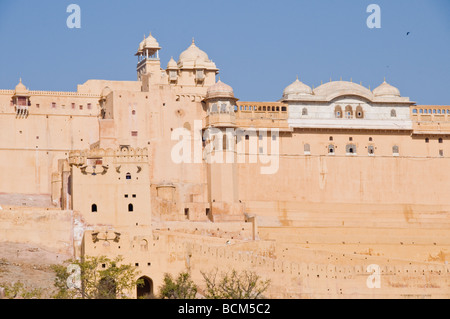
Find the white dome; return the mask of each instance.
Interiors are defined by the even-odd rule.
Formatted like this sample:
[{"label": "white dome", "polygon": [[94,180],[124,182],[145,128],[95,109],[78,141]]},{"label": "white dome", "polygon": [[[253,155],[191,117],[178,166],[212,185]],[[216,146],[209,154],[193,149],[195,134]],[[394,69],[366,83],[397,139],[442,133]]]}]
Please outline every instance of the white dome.
[{"label": "white dome", "polygon": [[298,79],[287,87],[285,89],[283,93],[283,97],[287,98],[288,96],[293,95],[312,95],[313,93],[312,88],[307,85],[303,83],[297,78]]},{"label": "white dome", "polygon": [[206,62],[210,62],[208,55],[203,51],[196,46],[194,40],[193,40],[191,45],[188,49],[181,53],[179,58],[179,62],[188,62],[192,61],[198,63],[199,61]]},{"label": "white dome", "polygon": [[219,81],[213,85],[209,87],[207,91],[206,98],[214,98],[219,97],[234,98],[234,92],[231,86],[228,85],[224,83],[219,79]]},{"label": "white dome", "polygon": [[178,68],[177,64],[173,58],[172,56],[169,62],[168,61],[167,69],[176,69]]},{"label": "white dome", "polygon": [[144,49],[161,49],[158,42],[156,40],[151,34],[148,35],[150,36],[146,38],[144,46]]},{"label": "white dome", "polygon": [[384,81],[381,85],[373,90],[373,92],[374,96],[379,97],[400,97],[401,95],[399,90],[395,87],[389,84],[385,81]]}]

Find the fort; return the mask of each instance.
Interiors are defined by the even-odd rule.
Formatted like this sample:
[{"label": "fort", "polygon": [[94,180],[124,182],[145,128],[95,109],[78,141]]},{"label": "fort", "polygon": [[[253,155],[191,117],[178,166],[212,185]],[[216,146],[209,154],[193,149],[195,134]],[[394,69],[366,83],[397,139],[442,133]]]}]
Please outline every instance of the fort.
[{"label": "fort", "polygon": [[[176,274],[187,269],[195,281],[201,281],[201,272],[216,267],[221,270],[252,270],[272,282],[266,294],[268,298],[449,298],[450,198],[448,194],[450,175],[450,106],[418,105],[385,81],[372,90],[351,81],[330,81],[313,89],[298,79],[281,91],[279,101],[266,102],[239,101],[231,87],[217,78],[220,69],[194,42],[164,69],[159,58],[160,45],[151,34],[137,46],[137,81],[90,80],[78,86],[75,92],[31,91],[21,79],[14,90],[0,90],[0,243],[31,245],[54,254],[55,262],[86,256],[123,256],[125,262],[137,266],[145,288],[129,292],[132,298],[157,292],[166,272]],[[175,160],[173,155],[181,144],[176,134],[181,129],[187,133],[182,145],[189,145],[195,154],[189,161]],[[369,265],[378,265],[381,272],[381,288],[367,286]],[[264,154],[276,155],[277,169],[271,168]],[[218,132],[228,140],[208,138],[208,131]],[[241,136],[227,134],[227,130],[247,132]],[[223,162],[210,160],[217,156],[232,160]]]}]

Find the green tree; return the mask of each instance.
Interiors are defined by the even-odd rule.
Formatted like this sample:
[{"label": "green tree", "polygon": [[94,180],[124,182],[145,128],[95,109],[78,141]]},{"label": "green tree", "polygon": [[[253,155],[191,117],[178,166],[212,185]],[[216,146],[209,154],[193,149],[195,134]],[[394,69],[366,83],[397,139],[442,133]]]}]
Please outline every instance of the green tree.
[{"label": "green tree", "polygon": [[[56,275],[54,284],[58,292],[53,297],[57,299],[106,299],[127,298],[127,293],[139,285],[143,284],[142,280],[135,280],[138,276],[137,268],[127,264],[122,264],[123,259],[120,255],[114,259],[103,256],[96,257],[86,256],[83,260],[79,261],[73,260],[66,261],[64,265],[54,265],[52,268]],[[69,273],[68,268],[69,265],[73,265],[80,270],[80,274],[79,281],[81,285],[73,287],[69,287],[67,279],[75,277],[76,273]]]},{"label": "green tree", "polygon": [[254,272],[246,271],[239,273],[234,269],[229,272],[219,274],[218,268],[208,273],[201,272],[206,285],[205,298],[210,299],[257,299],[264,298],[263,294],[268,288],[270,284],[269,280],[263,281],[261,277]]},{"label": "green tree", "polygon": [[192,281],[188,272],[183,272],[178,275],[175,281],[170,274],[165,274],[164,277],[163,284],[160,288],[160,299],[195,299],[198,289],[194,282]]},{"label": "green tree", "polygon": [[22,282],[18,281],[19,282],[15,282],[13,285],[7,284],[2,284],[3,288],[4,288],[5,296],[8,299],[13,299],[17,298],[26,299],[40,299],[42,296],[42,289],[36,288],[38,289],[31,289],[25,286]]}]

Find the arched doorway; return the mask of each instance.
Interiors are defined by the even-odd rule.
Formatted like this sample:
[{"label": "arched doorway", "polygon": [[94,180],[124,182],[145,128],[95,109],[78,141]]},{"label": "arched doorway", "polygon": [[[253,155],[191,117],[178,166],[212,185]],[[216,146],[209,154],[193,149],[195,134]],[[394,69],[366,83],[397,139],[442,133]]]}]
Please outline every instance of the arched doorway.
[{"label": "arched doorway", "polygon": [[153,297],[153,281],[149,278],[145,276],[142,277],[138,279],[144,282],[140,285],[137,285],[137,298],[140,299],[148,299]]}]

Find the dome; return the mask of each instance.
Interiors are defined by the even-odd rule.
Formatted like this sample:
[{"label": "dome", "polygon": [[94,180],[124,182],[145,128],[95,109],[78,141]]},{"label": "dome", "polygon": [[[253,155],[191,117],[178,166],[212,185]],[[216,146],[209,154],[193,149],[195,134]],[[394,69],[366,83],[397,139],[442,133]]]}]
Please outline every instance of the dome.
[{"label": "dome", "polygon": [[144,38],[143,40],[139,45],[138,53],[139,52],[143,52],[145,45],[146,38],[144,34]]},{"label": "dome", "polygon": [[373,90],[373,92],[374,96],[379,97],[400,97],[401,95],[399,90],[395,87],[389,84],[385,81],[384,81],[381,85]]},{"label": "dome", "polygon": [[112,91],[107,85],[102,91],[101,96],[106,98]]},{"label": "dome", "polygon": [[15,88],[15,92],[16,96],[18,94],[27,94],[28,92],[28,90],[22,82],[21,78],[19,83]]},{"label": "dome", "polygon": [[189,61],[198,62],[198,61],[209,62],[209,58],[207,54],[196,46],[194,41],[193,39],[191,46],[186,50],[180,54],[179,62],[185,62]]},{"label": "dome", "polygon": [[234,98],[234,93],[232,87],[224,83],[219,79],[219,81],[213,85],[208,88],[206,96],[207,99],[219,97]]},{"label": "dome", "polygon": [[284,90],[283,95],[284,97],[288,97],[290,95],[312,95],[312,89],[307,85],[303,83],[297,78],[297,80],[291,84]]},{"label": "dome", "polygon": [[158,42],[156,40],[150,33],[148,38],[145,39],[144,49],[161,49]]},{"label": "dome", "polygon": [[169,62],[168,61],[167,69],[176,69],[178,68],[177,64],[173,58],[172,56]]}]

